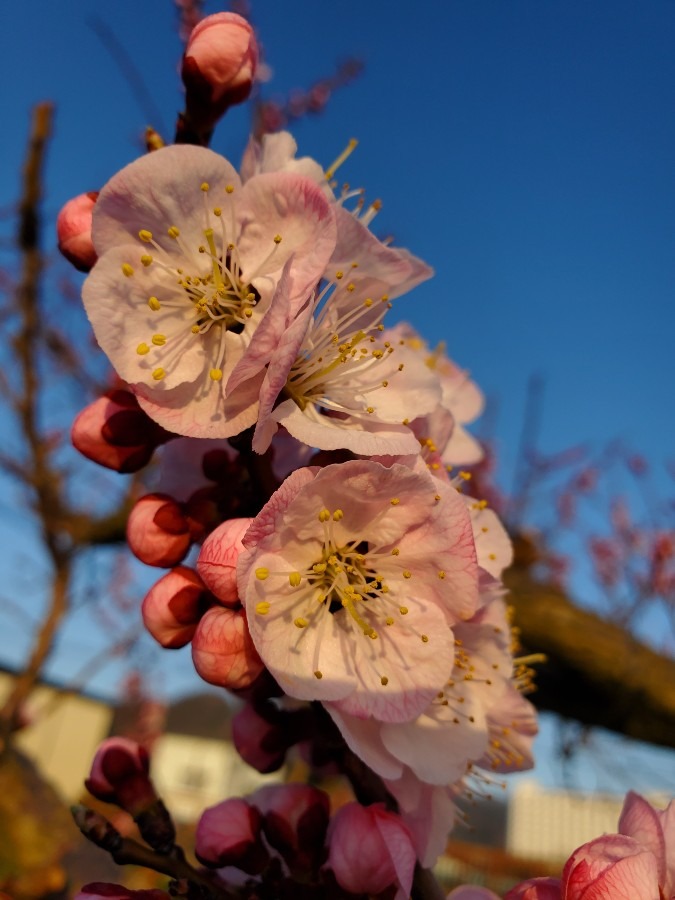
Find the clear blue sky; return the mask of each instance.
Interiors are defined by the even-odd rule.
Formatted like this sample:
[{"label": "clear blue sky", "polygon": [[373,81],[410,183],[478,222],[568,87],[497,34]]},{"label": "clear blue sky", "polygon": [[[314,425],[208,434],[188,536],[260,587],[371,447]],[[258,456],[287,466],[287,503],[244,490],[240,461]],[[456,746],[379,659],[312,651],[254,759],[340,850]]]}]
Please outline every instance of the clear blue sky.
[{"label": "clear blue sky", "polygon": [[[397,305],[396,314],[409,319],[431,340],[446,339],[450,355],[469,370],[496,406],[495,431],[507,475],[514,463],[528,377],[538,371],[547,379],[541,446],[552,451],[583,440],[600,445],[612,437],[622,437],[656,463],[675,456],[674,438],[675,126],[675,0],[469,0],[429,0],[415,4],[386,0],[344,0],[336,5],[313,0],[258,0],[252,9],[275,76],[272,89],[283,93],[330,73],[335,60],[356,54],[367,64],[364,76],[334,96],[326,114],[293,128],[302,152],[328,164],[352,136],[361,142],[340,175],[385,203],[375,226],[434,265],[437,277]],[[177,69],[180,48],[171,1],[29,0],[3,14],[0,42],[1,123],[0,208],[15,201],[31,103],[50,98],[57,104],[56,133],[49,155],[47,212],[53,216],[72,195],[101,186],[109,176],[139,153],[139,136],[149,119],[90,24],[98,16],[123,44],[139,68],[158,114],[151,122],[169,136],[181,102]],[[213,147],[237,162],[245,141],[246,113],[237,111],[217,129]]]}]

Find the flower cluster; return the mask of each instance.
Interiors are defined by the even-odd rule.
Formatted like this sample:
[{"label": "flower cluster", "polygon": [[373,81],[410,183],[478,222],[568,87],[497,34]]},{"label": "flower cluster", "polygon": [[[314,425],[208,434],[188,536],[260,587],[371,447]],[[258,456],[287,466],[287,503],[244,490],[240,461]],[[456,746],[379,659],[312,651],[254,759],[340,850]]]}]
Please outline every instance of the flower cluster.
[{"label": "flower cluster", "polygon": [[[130,549],[146,564],[168,569],[143,600],[143,622],[156,640],[168,649],[191,644],[195,669],[206,681],[236,691],[247,703],[235,719],[234,740],[243,757],[265,773],[282,765],[288,748],[303,742],[313,763],[353,773],[356,760],[379,784],[383,806],[344,808],[330,824],[328,865],[343,890],[377,894],[397,884],[397,897],[408,897],[415,858],[428,867],[442,851],[455,815],[455,801],[469,783],[484,785],[497,773],[529,767],[537,719],[524,695],[529,670],[514,662],[514,643],[500,577],[511,558],[510,539],[486,500],[469,496],[470,473],[452,468],[479,462],[481,447],[464,428],[482,411],[482,394],[464,371],[407,325],[384,322],[395,302],[433,274],[429,267],[407,250],[379,240],[370,227],[381,204],[366,205],[362,191],[336,190],[333,177],[355,142],[326,170],[309,158],[297,158],[295,141],[285,132],[250,141],[239,170],[210,148],[185,144],[186,134],[209,132],[220,109],[249,89],[257,57],[250,30],[226,13],[196,27],[186,51],[182,72],[189,98],[181,143],[156,150],[124,167],[100,190],[93,206],[89,246],[79,218],[72,230],[88,251],[83,300],[93,331],[123,384],[79,415],[73,439],[87,456],[119,472],[140,470],[157,449],[161,471],[158,489],[137,501],[127,524]],[[266,872],[275,838],[269,809],[229,800],[227,809],[207,811],[198,831],[198,856],[206,865],[237,866],[245,873]],[[233,59],[222,65],[211,41],[231,29]],[[224,847],[237,821],[253,835],[233,855]],[[359,860],[360,833],[370,851]],[[299,859],[286,855],[283,864],[292,871]]]}]

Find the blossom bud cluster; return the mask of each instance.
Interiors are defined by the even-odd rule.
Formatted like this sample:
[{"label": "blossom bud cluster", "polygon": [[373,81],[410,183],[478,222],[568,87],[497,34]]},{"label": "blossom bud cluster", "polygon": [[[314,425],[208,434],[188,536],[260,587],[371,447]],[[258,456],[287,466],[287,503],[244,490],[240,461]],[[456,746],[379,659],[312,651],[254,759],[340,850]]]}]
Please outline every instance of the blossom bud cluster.
[{"label": "blossom bud cluster", "polygon": [[[237,692],[247,703],[234,720],[234,743],[244,759],[263,773],[280,768],[290,747],[301,744],[312,764],[344,768],[351,753],[370,769],[401,816],[379,807],[345,807],[328,826],[328,811],[315,802],[301,841],[296,801],[287,793],[234,801],[206,812],[198,831],[197,854],[206,866],[235,866],[253,875],[266,870],[277,853],[289,871],[327,866],[343,890],[377,894],[392,886],[408,897],[415,858],[428,867],[442,850],[454,819],[456,797],[472,782],[489,783],[492,773],[528,768],[537,720],[521,689],[528,687],[528,671],[513,661],[514,643],[500,577],[512,558],[509,538],[485,498],[470,496],[470,473],[462,467],[480,462],[483,450],[465,428],[482,412],[483,396],[466,372],[407,325],[384,322],[393,304],[433,274],[431,268],[407,250],[379,240],[369,228],[381,205],[346,187],[336,195],[333,177],[355,142],[326,170],[309,158],[298,158],[291,134],[281,133],[249,142],[240,168],[203,146],[168,145],[130,163],[100,190],[90,232],[97,260],[83,287],[83,301],[97,339],[129,392],[113,406],[84,413],[73,433],[86,456],[127,472],[156,451],[160,472],[158,488],[135,503],[126,528],[129,547],[145,564],[166,569],[141,604],[146,629],[167,650],[191,644],[195,669],[205,681]],[[250,87],[257,58],[250,27],[222,13],[199,24],[188,42],[183,68],[190,126],[207,132],[214,111],[241,98]],[[133,407],[138,437],[124,434],[125,415]],[[227,26],[231,56],[220,58],[222,29]]]}]

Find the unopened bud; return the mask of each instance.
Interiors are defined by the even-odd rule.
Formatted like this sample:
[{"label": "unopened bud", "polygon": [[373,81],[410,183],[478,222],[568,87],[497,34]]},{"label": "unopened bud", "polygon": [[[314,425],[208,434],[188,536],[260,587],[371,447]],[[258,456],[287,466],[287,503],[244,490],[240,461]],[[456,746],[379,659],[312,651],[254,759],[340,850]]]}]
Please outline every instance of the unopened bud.
[{"label": "unopened bud", "polygon": [[97,883],[86,884],[74,897],[74,900],[169,900],[170,895],[163,891],[157,889],[131,890],[122,885],[110,883]]},{"label": "unopened bud", "polygon": [[195,837],[195,852],[198,859],[205,865],[218,868],[232,865],[249,874],[259,874],[270,859],[261,839],[261,824],[262,818],[260,812],[241,798],[230,798],[205,810],[197,825]]},{"label": "unopened bud", "polygon": [[244,761],[263,775],[278,770],[284,762],[288,744],[285,739],[284,722],[285,715],[276,707],[269,703],[263,706],[263,714],[250,703],[245,706],[232,718],[232,737],[235,748]]},{"label": "unopened bud", "polygon": [[196,671],[208,683],[224,687],[234,691],[242,690],[250,686],[263,670],[264,666],[251,639],[243,610],[232,610],[220,607],[212,607],[203,617],[198,625],[192,641],[192,657]]},{"label": "unopened bud", "polygon": [[57,230],[58,247],[63,256],[80,271],[89,272],[98,259],[92,240],[92,220],[93,208],[98,196],[98,192],[93,191],[78,195],[67,202],[58,214],[56,226]]},{"label": "unopened bud", "polygon": [[71,429],[71,440],[76,449],[85,456],[98,464],[122,473],[134,472],[144,467],[149,461],[156,447],[171,436],[152,420],[140,408],[134,395],[123,389],[115,389],[91,403],[78,414]]},{"label": "unopened bud", "polygon": [[142,615],[145,626],[150,633],[163,647],[173,649],[182,647],[191,641],[200,620],[210,605],[208,594],[203,583],[195,571],[185,566],[178,566],[159,579],[146,595],[142,604]]},{"label": "unopened bud", "polygon": [[85,787],[96,798],[105,802],[112,802],[134,815],[153,804],[158,798],[149,776],[149,757],[144,748],[134,741],[119,737],[106,739],[99,747],[93,761],[89,778],[85,780]]},{"label": "unopened bud", "polygon": [[136,503],[129,516],[126,533],[128,543],[133,553],[143,562],[149,565],[164,567],[174,566],[181,562],[189,550],[192,540],[188,521],[183,513],[182,505],[168,495],[156,493],[144,496]]},{"label": "unopened bud", "polygon": [[209,132],[229,107],[244,101],[250,93],[258,62],[258,47],[252,27],[243,17],[231,12],[221,12],[207,17],[200,21],[191,33],[182,62],[182,77],[186,90],[186,118],[191,128],[200,133]]},{"label": "unopened bud", "polygon": [[249,528],[252,518],[230,519],[223,523],[209,535],[202,546],[196,566],[199,574],[209,589],[224,605],[233,607],[239,605],[236,574],[237,558],[244,548],[242,538]]},{"label": "unopened bud", "polygon": [[299,871],[313,869],[324,852],[324,845],[329,818],[329,799],[326,793],[312,786],[303,784],[284,784],[260,788],[250,797],[250,801],[263,815],[263,831],[269,844],[279,852],[290,867]]}]

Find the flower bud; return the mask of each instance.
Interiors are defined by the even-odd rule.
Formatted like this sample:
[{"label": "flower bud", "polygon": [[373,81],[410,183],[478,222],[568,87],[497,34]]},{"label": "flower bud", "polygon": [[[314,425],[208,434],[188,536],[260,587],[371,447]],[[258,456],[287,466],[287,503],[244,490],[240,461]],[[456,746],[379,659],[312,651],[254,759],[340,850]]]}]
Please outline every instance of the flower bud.
[{"label": "flower bud", "polygon": [[170,434],[153,421],[140,408],[134,395],[124,389],[115,389],[91,403],[78,414],[71,429],[71,440],[76,449],[85,456],[98,464],[122,473],[136,472],[146,465],[158,445],[168,439]]},{"label": "flower bud", "polygon": [[252,27],[244,18],[232,12],[222,12],[203,18],[192,31],[183,58],[181,75],[186,89],[186,119],[193,130],[202,133],[210,131],[229,107],[244,101],[250,93],[258,62],[258,48]]},{"label": "flower bud", "polygon": [[302,871],[311,870],[321,862],[329,817],[329,799],[327,794],[313,786],[302,784],[284,784],[261,788],[250,797],[250,801],[263,815],[263,830],[268,843],[280,853],[289,867]]},{"label": "flower bud", "polygon": [[191,641],[200,620],[210,605],[209,597],[204,585],[196,572],[186,566],[178,566],[159,579],[146,595],[142,604],[142,615],[145,626],[152,636],[165,648],[176,649],[184,646]]},{"label": "flower bud", "polygon": [[634,900],[647,900],[660,896],[658,865],[655,855],[634,838],[618,834],[608,834],[586,843],[573,852],[564,867],[562,877],[561,895],[569,900],[580,900],[584,897],[611,898],[621,896],[616,889],[621,885],[627,888],[623,895]]},{"label": "flower bud", "polygon": [[220,607],[212,607],[201,619],[192,640],[192,658],[197,673],[208,683],[236,691],[246,688],[252,684],[264,668],[250,636],[245,614],[241,609],[235,611]]},{"label": "flower bud", "polygon": [[169,900],[169,894],[161,890],[156,889],[136,890],[129,889],[124,886],[110,883],[91,883],[86,885],[75,895],[74,900]]},{"label": "flower bud", "polygon": [[133,553],[143,562],[149,565],[164,567],[174,566],[181,562],[189,550],[192,540],[188,522],[183,513],[182,505],[168,495],[156,493],[147,495],[138,500],[131,512],[127,524],[126,534],[128,543]]},{"label": "flower bud", "polygon": [[329,853],[327,865],[332,870],[339,885],[347,891],[358,894],[377,894],[394,884],[398,885],[397,897],[409,897],[416,859],[411,836],[406,826],[396,814],[386,811],[381,804],[363,807],[356,803],[350,803],[340,808],[332,819],[329,832]]},{"label": "flower bud", "polygon": [[236,572],[237,559],[240,552],[244,549],[242,539],[252,521],[250,517],[225,521],[209,535],[202,546],[196,566],[199,574],[213,594],[226,606],[234,607],[239,605]]},{"label": "flower bud", "polygon": [[97,255],[93,245],[91,233],[93,208],[98,196],[98,192],[93,191],[78,195],[67,202],[58,214],[56,226],[57,230],[58,247],[63,256],[80,271],[89,272],[97,260]]},{"label": "flower bud", "polygon": [[85,787],[94,797],[105,802],[112,802],[129,812],[134,816],[151,805],[158,799],[149,776],[149,758],[145,749],[135,742],[125,738],[114,737],[106,740],[99,746],[93,762],[89,778],[85,780]]},{"label": "flower bud", "polygon": [[[530,879],[514,887],[505,896],[505,900],[562,900],[560,878],[544,877],[537,877],[539,878]],[[456,900],[471,900],[470,896],[458,895]]]},{"label": "flower bud", "polygon": [[284,717],[280,710],[270,704],[261,705],[264,715],[251,704],[247,704],[232,718],[232,737],[235,748],[243,760],[259,772],[265,774],[278,770],[284,762],[288,745],[284,735]]},{"label": "flower bud", "polygon": [[261,840],[261,813],[241,798],[230,798],[205,810],[197,825],[195,837],[195,853],[200,862],[205,865],[219,868],[230,865],[250,874],[259,874],[270,859]]}]

